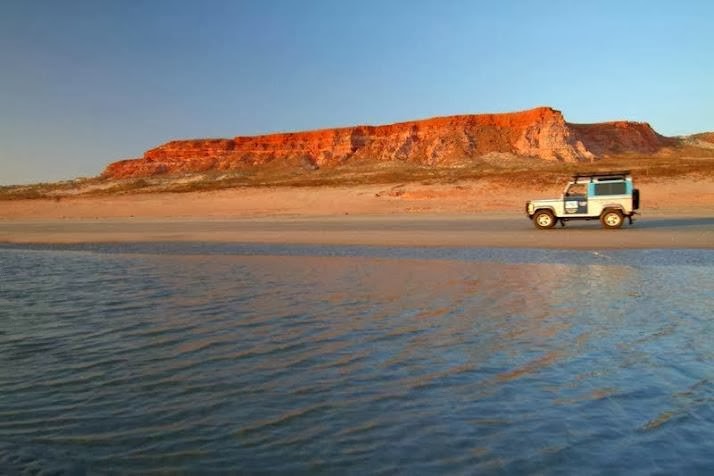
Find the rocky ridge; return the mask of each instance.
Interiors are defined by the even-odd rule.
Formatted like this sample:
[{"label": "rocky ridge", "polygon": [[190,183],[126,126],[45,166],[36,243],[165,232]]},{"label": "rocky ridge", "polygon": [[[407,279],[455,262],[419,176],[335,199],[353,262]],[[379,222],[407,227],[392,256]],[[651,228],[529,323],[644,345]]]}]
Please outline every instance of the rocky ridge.
[{"label": "rocky ridge", "polygon": [[140,158],[120,161],[108,165],[101,176],[110,179],[237,169],[271,164],[281,167],[321,168],[363,161],[400,161],[429,166],[446,166],[494,153],[504,153],[541,160],[569,162],[592,161],[611,154],[628,153],[651,153],[672,144],[674,140],[660,135],[647,124],[623,121],[592,124],[572,124],[566,122],[561,112],[548,107],[540,107],[526,111],[498,114],[458,115],[377,126],[362,126],[222,139],[175,140],[148,151]]}]

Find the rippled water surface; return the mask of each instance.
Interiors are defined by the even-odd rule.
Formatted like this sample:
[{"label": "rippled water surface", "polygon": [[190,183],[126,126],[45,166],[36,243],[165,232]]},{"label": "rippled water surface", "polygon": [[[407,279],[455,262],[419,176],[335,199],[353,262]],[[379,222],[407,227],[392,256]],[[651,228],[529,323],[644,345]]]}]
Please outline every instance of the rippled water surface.
[{"label": "rippled water surface", "polygon": [[710,473],[714,467],[714,253],[705,250],[595,251],[494,250],[138,244],[65,247],[0,247],[0,473],[65,471],[71,473],[229,472],[434,473]]}]

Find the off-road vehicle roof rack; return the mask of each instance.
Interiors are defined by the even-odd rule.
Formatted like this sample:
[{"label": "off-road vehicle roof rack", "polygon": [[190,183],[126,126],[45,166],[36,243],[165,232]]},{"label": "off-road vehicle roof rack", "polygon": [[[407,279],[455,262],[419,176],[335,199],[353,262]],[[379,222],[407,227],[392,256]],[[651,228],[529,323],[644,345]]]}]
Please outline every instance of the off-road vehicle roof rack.
[{"label": "off-road vehicle roof rack", "polygon": [[617,179],[624,180],[626,177],[631,175],[631,170],[622,170],[620,171],[610,171],[588,172],[577,172],[571,177],[575,180],[582,178],[607,178],[616,180]]}]

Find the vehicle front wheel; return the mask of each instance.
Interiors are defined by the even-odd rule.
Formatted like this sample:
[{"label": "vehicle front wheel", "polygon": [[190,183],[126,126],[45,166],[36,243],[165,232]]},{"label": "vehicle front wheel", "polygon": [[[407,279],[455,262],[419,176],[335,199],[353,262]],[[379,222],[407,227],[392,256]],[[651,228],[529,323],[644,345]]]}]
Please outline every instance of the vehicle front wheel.
[{"label": "vehicle front wheel", "polygon": [[607,229],[618,229],[623,225],[624,219],[622,212],[618,210],[608,210],[602,214],[600,220],[603,227]]},{"label": "vehicle front wheel", "polygon": [[547,210],[541,210],[536,212],[533,218],[533,222],[538,229],[548,229],[553,227],[556,223],[553,213]]}]

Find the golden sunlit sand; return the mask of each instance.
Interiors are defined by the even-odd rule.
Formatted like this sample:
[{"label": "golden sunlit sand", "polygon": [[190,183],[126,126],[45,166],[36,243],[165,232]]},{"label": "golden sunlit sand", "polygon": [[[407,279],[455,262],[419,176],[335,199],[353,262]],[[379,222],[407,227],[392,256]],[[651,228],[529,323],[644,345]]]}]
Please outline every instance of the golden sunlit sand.
[{"label": "golden sunlit sand", "polygon": [[527,199],[559,196],[561,183],[540,188],[467,181],[451,184],[408,184],[331,187],[298,187],[246,188],[203,192],[142,194],[65,198],[61,200],[15,200],[2,202],[0,217],[0,242],[27,243],[127,242],[132,241],[186,241],[434,246],[538,247],[549,248],[714,248],[714,183],[710,180],[677,179],[638,183],[642,193],[642,215],[637,218],[635,224],[616,231],[601,231],[598,221],[570,224],[563,230],[538,231],[522,212]]}]

